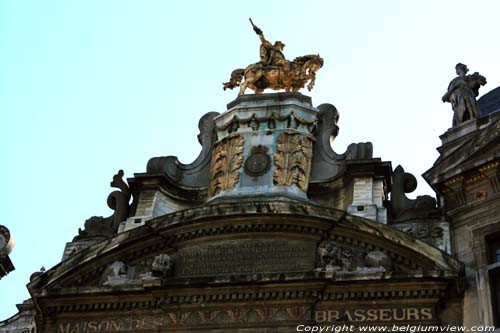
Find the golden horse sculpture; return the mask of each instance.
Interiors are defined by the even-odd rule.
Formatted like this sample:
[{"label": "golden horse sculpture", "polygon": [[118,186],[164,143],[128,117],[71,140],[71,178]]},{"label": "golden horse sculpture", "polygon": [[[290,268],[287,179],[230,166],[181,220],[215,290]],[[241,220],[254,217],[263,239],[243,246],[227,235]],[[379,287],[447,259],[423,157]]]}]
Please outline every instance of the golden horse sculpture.
[{"label": "golden horse sculpture", "polygon": [[310,81],[307,87],[309,91],[314,87],[315,81],[316,73],[323,65],[323,59],[318,55],[308,55],[295,58],[292,62],[286,60],[282,52],[285,44],[279,41],[272,44],[266,40],[261,29],[254,25],[250,18],[253,28],[261,40],[260,53],[261,62],[250,65],[244,69],[237,69],[232,72],[229,82],[223,83],[224,90],[240,86],[239,96],[243,95],[247,87],[254,90],[256,94],[262,93],[265,89],[284,90],[288,92],[292,91],[296,92],[303,88],[308,81]]},{"label": "golden horse sculpture", "polygon": [[283,89],[288,92],[291,91],[296,92],[303,88],[310,79],[310,81],[307,87],[310,92],[315,84],[316,73],[323,65],[323,59],[318,55],[308,55],[295,58],[294,61],[283,67],[279,66],[266,66],[259,63],[253,64],[244,69],[237,69],[232,72],[230,81],[223,84],[225,91],[227,88],[231,89],[240,86],[239,96],[244,94],[246,87],[254,90],[256,94],[262,93],[266,89],[278,90]]}]

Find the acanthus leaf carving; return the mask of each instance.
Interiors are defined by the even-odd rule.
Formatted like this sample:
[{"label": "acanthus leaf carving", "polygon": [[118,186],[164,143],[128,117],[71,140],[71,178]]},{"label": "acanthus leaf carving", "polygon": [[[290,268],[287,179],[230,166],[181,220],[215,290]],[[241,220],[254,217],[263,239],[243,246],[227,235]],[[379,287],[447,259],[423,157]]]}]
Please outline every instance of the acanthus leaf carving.
[{"label": "acanthus leaf carving", "polygon": [[226,313],[232,322],[239,322],[243,320],[247,315],[249,313],[250,309],[241,309],[238,308],[234,309],[226,309]]},{"label": "acanthus leaf carving", "polygon": [[294,307],[287,307],[286,310],[287,313],[292,320],[303,320],[307,318],[308,308],[305,306],[296,306]]},{"label": "acanthus leaf carving", "polygon": [[192,312],[184,312],[179,311],[175,312],[169,312],[168,315],[169,319],[170,319],[172,324],[175,325],[181,325],[190,317],[191,313]]},{"label": "acanthus leaf carving", "polygon": [[200,323],[206,324],[212,322],[218,317],[221,312],[217,310],[211,310],[213,311],[208,310],[210,311],[197,311],[198,317],[200,321]]},{"label": "acanthus leaf carving", "polygon": [[311,138],[303,136],[298,133],[288,132],[284,132],[279,138],[277,146],[277,151],[274,155],[274,159],[275,169],[273,179],[275,184],[281,186],[290,186],[294,184],[298,186],[302,191],[307,191],[310,170],[311,166],[312,150],[312,142]]},{"label": "acanthus leaf carving", "polygon": [[234,188],[239,181],[240,175],[240,169],[243,163],[243,146],[244,140],[242,136],[234,136],[224,140],[218,144],[214,151],[214,154],[212,160],[210,189],[210,195],[212,196],[217,194],[222,191]]}]

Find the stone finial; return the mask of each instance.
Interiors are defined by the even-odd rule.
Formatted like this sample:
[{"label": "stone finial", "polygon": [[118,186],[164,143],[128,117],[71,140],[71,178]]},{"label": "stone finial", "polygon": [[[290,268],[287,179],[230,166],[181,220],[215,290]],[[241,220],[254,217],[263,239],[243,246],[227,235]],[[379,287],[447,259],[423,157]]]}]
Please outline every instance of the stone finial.
[{"label": "stone finial", "polygon": [[487,82],[485,77],[476,72],[471,75],[467,75],[468,70],[467,66],[461,63],[459,63],[455,66],[457,77],[451,81],[445,94],[442,98],[442,102],[450,102],[454,111],[453,122],[453,127],[469,120],[476,119],[479,117],[479,108],[476,99],[480,87],[486,84]]},{"label": "stone finial", "polygon": [[198,125],[199,131],[198,140],[202,147],[200,154],[191,164],[185,164],[181,163],[176,156],[171,156],[155,157],[150,159],[147,164],[147,173],[152,174],[164,174],[176,184],[185,188],[195,188],[208,187],[209,181],[209,173],[212,156],[212,150],[216,137],[214,118],[220,114],[217,112],[208,112],[200,118]]},{"label": "stone finial", "polygon": [[338,175],[345,167],[345,161],[350,160],[371,159],[373,156],[373,146],[371,142],[361,143],[353,143],[349,145],[346,151],[342,154],[336,153],[333,149],[331,143],[337,136],[339,132],[338,119],[339,121],[339,113],[335,106],[327,102],[316,107],[319,111],[318,116],[318,124],[315,133],[315,138],[311,177],[315,181],[330,179]]},{"label": "stone finial", "polygon": [[99,216],[93,216],[85,221],[84,230],[79,229],[79,235],[75,237],[74,241],[77,240],[94,237],[109,238],[116,234],[120,223],[126,220],[129,214],[129,203],[131,196],[130,189],[123,179],[124,174],[123,170],[119,170],[117,174],[113,176],[113,179],[109,186],[121,189],[118,191],[114,191],[108,196],[107,201],[108,206],[115,211],[114,214],[106,218]]},{"label": "stone finial", "polygon": [[410,173],[406,173],[401,165],[398,165],[394,171],[393,176],[393,182],[391,194],[391,216],[393,220],[404,220],[428,218],[440,216],[440,211],[436,206],[436,200],[429,195],[419,196],[415,199],[410,199],[406,197],[405,193],[411,193],[417,188],[417,179]]}]

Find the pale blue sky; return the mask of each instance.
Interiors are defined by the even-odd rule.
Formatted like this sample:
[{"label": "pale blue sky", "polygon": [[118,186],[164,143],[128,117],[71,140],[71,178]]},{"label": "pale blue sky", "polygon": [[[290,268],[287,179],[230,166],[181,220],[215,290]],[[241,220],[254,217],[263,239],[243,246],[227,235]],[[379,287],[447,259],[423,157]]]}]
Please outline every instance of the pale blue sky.
[{"label": "pale blue sky", "polygon": [[[199,152],[197,121],[207,111],[225,112],[225,105],[236,97],[237,91],[222,91],[222,83],[228,80],[231,70],[259,61],[259,41],[247,19],[251,16],[270,41],[280,40],[286,43],[284,54],[290,59],[303,54],[318,53],[325,59],[325,66],[318,72],[315,90],[309,93],[315,106],[327,102],[336,105],[340,113],[340,134],[333,147],[341,154],[351,142],[373,141],[375,155],[418,176],[430,167],[437,156],[438,137],[451,126],[452,108],[440,100],[453,76],[455,63],[462,62],[485,76],[489,83],[481,89],[481,95],[500,85],[499,2],[495,1],[216,1],[36,1],[2,0],[0,4],[0,141],[2,157],[0,168],[0,206],[3,224],[10,229],[17,242],[11,257],[17,269],[0,281],[0,321],[16,312],[15,304],[29,297],[25,287],[31,273],[43,266],[50,268],[59,262],[66,242],[71,241],[86,219],[93,215],[111,215],[106,203],[111,177],[121,168],[129,178],[136,172],[143,172],[150,156],[177,155],[183,163],[190,163]],[[419,176],[418,194],[433,193]]]}]

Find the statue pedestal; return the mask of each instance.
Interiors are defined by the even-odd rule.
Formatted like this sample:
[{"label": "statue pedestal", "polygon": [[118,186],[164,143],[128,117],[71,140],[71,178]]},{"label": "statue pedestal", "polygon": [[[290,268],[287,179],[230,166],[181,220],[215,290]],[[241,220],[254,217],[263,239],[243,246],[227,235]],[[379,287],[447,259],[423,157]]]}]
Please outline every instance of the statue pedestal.
[{"label": "statue pedestal", "polygon": [[311,105],[311,99],[299,93],[273,93],[275,94],[242,95],[228,105],[228,111],[215,118],[217,137],[213,154],[209,190],[209,200],[220,200],[237,197],[269,196],[270,200],[281,196],[290,199],[308,200],[306,195],[312,159],[313,137],[312,132],[316,124],[318,110]]},{"label": "statue pedestal", "polygon": [[449,129],[442,135],[440,137],[443,146],[459,138],[465,137],[466,135],[476,131],[479,128],[477,119],[472,119]]}]

